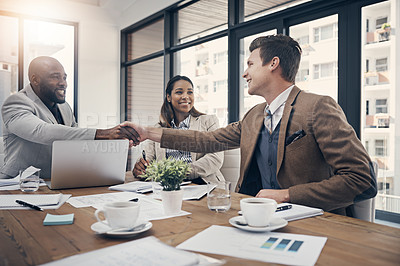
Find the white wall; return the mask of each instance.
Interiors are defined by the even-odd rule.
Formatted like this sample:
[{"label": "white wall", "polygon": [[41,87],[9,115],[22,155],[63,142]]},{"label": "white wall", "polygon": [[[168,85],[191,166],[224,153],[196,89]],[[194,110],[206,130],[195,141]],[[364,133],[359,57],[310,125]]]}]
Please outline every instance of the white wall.
[{"label": "white wall", "polygon": [[102,8],[90,5],[77,3],[61,0],[0,0],[0,10],[35,16],[39,18],[48,18],[74,22],[79,22],[78,53],[78,78],[79,90],[78,101],[79,123],[81,127],[92,127],[101,128],[113,126],[119,122],[119,103],[120,99],[119,76],[119,48],[120,38],[119,29],[115,20]]}]

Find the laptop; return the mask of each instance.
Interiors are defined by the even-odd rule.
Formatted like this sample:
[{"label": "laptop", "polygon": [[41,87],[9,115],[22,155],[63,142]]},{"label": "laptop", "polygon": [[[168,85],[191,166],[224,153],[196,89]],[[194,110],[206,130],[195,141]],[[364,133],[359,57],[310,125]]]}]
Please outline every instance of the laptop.
[{"label": "laptop", "polygon": [[75,141],[57,141],[53,142],[52,153],[52,158],[51,179],[48,183],[50,189],[76,188],[98,186],[105,186],[123,183],[125,180],[125,176],[129,145],[129,140],[79,140]]}]

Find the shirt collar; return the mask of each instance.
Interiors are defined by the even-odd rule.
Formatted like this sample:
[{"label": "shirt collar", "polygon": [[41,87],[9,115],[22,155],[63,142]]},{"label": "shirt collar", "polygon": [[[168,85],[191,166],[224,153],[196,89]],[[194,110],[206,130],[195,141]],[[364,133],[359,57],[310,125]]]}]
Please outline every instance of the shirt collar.
[{"label": "shirt collar", "polygon": [[265,112],[264,110],[265,114],[268,107],[270,111],[273,116],[274,114],[279,108],[280,107],[285,104],[290,93],[294,86],[294,84],[290,86],[284,91],[280,94],[269,104],[265,107]]},{"label": "shirt collar", "polygon": [[188,117],[179,123],[179,127],[178,125],[177,127],[175,123],[173,119],[171,122],[171,124],[173,128],[189,128],[191,115],[188,116]]}]

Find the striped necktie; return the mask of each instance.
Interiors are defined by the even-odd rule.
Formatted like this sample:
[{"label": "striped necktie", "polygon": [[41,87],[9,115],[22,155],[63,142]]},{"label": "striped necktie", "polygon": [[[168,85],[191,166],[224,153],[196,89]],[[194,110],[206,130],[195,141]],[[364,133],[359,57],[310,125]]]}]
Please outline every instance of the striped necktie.
[{"label": "striped necktie", "polygon": [[271,135],[272,133],[272,114],[269,108],[267,108],[265,114],[266,115],[264,119],[264,124],[266,128],[269,132]]}]

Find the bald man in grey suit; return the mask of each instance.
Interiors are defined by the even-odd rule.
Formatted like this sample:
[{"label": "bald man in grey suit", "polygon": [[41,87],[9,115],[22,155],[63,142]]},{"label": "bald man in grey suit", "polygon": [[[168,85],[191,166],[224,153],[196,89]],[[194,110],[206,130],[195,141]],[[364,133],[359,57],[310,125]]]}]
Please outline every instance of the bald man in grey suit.
[{"label": "bald man in grey suit", "polygon": [[78,128],[76,121],[71,108],[65,100],[67,84],[66,79],[67,76],[61,63],[55,59],[50,57],[43,56],[35,58],[30,64],[28,72],[30,83],[22,90],[8,97],[2,108],[3,126],[3,132],[5,151],[5,155],[4,164],[0,170],[0,178],[8,178],[16,176],[20,169],[24,169],[32,165],[41,169],[41,177],[46,178],[50,178],[51,172],[51,165],[52,143],[57,140],[82,140],[105,139],[131,139],[132,137],[130,130],[119,126],[105,130],[98,129]]}]

